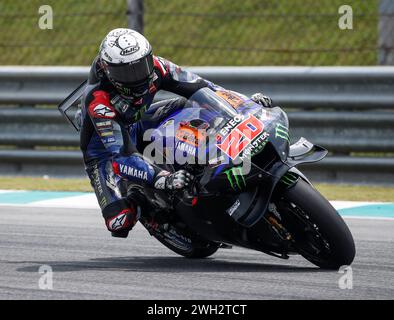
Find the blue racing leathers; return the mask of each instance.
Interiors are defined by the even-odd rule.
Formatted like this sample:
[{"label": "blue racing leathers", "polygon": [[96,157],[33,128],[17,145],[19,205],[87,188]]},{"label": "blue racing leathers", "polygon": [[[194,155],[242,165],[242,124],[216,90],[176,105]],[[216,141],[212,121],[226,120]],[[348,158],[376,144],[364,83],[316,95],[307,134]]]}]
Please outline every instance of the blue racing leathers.
[{"label": "blue racing leathers", "polygon": [[[94,60],[91,68],[87,87],[84,97],[80,143],[84,158],[85,167],[95,192],[105,220],[107,228],[116,236],[125,237],[139,218],[138,206],[139,207],[138,199],[131,199],[132,203],[122,195],[120,185],[123,177],[137,184],[153,186],[162,170],[141,155],[142,151],[138,142],[142,140],[143,131],[147,129],[140,120],[142,116],[149,119],[152,128],[167,115],[183,107],[186,100],[199,89],[205,87],[215,87],[212,83],[194,74],[183,69],[171,62],[160,57],[154,57],[154,69],[153,80],[146,94],[138,98],[125,98],[118,93],[103,71],[98,58]],[[167,100],[151,104],[155,95],[161,89],[180,95],[184,98]],[[126,156],[124,141],[128,141],[127,148],[128,152]]]}]

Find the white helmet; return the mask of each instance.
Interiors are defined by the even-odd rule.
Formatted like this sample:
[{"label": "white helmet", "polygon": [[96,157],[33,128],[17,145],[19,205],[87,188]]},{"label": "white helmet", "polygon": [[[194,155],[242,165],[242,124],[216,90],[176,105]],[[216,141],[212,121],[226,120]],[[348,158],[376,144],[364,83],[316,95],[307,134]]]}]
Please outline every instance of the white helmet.
[{"label": "white helmet", "polygon": [[109,32],[102,42],[100,48],[99,56],[104,70],[107,76],[121,94],[127,97],[138,97],[144,94],[149,90],[153,77],[154,64],[153,61],[152,48],[147,39],[142,35],[134,30],[123,28],[118,28]]}]

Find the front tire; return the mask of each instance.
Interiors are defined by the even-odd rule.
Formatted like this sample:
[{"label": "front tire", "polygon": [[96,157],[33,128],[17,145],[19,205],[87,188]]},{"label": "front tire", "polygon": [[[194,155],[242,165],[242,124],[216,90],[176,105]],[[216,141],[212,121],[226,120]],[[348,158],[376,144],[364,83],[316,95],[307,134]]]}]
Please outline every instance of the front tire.
[{"label": "front tire", "polygon": [[338,269],[342,266],[349,265],[353,262],[356,250],[353,238],[351,232],[342,218],[329,202],[314,188],[302,179],[299,179],[296,184],[285,191],[282,198],[278,204],[279,210],[282,217],[284,226],[288,229],[293,236],[294,240],[294,245],[300,254],[309,261],[318,266],[325,269]]}]

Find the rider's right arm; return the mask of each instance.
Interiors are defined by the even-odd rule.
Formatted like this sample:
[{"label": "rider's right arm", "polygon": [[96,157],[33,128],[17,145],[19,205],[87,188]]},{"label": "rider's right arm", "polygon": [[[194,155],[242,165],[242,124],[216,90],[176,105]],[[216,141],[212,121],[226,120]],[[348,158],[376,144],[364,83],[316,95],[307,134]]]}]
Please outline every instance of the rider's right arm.
[{"label": "rider's right arm", "polygon": [[117,115],[115,109],[111,106],[110,101],[109,94],[102,90],[96,90],[91,93],[86,99],[87,108],[87,112],[90,118],[101,141],[104,145],[107,150],[110,151],[113,156],[119,153],[119,151],[123,143],[122,138],[121,131],[119,125],[115,120]]}]

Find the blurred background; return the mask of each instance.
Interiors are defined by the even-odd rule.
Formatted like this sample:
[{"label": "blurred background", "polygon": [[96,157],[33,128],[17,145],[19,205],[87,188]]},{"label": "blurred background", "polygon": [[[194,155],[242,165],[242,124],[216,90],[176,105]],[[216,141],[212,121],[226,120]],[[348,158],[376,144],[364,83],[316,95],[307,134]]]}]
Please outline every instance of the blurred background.
[{"label": "blurred background", "polygon": [[[271,96],[276,104],[288,111],[292,143],[302,136],[329,149],[329,157],[317,164],[305,167],[305,171],[316,181],[341,183],[378,184],[394,184],[394,68],[394,63],[394,1],[390,0],[295,0],[165,0],[47,0],[1,0],[0,8],[0,175],[15,175],[84,176],[78,134],[61,118],[56,106],[87,77],[88,67],[97,54],[99,45],[105,35],[113,28],[129,26],[142,32],[150,41],[156,54],[173,61],[227,88],[248,94],[261,91]],[[52,10],[53,23],[51,29],[39,29],[39,22],[44,14],[39,8],[48,4]],[[340,22],[344,16],[343,5],[351,9],[350,29],[340,28]],[[162,93],[156,99],[168,97],[168,93]]]},{"label": "blurred background", "polygon": [[[43,4],[42,0],[1,0],[0,5],[0,45],[1,49],[0,64],[5,65],[89,65],[97,53],[97,49],[101,41],[108,31],[117,27],[125,27],[131,24],[144,33],[151,42],[157,55],[161,55],[173,60],[182,65],[224,65],[228,66],[293,65],[368,65],[385,64],[385,60],[379,61],[379,52],[393,49],[386,46],[394,35],[383,30],[379,33],[379,22],[393,14],[388,7],[379,9],[380,0],[344,0],[245,0],[241,1],[227,0],[93,0],[68,0],[44,1],[53,8],[53,30],[43,32],[37,27],[38,9]],[[353,29],[343,31],[338,26],[338,8],[345,4],[353,8]]]}]

